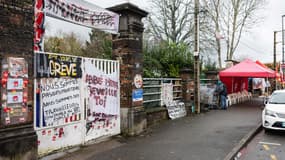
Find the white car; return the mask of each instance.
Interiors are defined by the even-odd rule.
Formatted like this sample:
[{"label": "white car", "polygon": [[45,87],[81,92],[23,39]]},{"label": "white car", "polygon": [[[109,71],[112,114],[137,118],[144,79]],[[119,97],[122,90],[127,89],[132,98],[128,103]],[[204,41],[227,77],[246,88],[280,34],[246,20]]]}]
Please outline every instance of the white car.
[{"label": "white car", "polygon": [[265,106],[265,107],[262,113],[262,123],[265,130],[271,129],[274,130],[285,130],[285,90],[277,90],[272,93],[272,95],[264,102]]}]

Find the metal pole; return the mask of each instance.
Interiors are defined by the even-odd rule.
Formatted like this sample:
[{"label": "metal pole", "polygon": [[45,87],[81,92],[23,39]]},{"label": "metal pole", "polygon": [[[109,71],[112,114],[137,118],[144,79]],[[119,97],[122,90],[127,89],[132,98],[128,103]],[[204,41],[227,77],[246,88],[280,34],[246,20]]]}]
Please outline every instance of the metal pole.
[{"label": "metal pole", "polygon": [[198,17],[199,11],[199,0],[195,0],[195,4],[194,19],[194,23],[195,27],[194,29],[195,33],[194,40],[195,41],[194,46],[194,80],[195,86],[194,101],[195,109],[197,113],[200,113],[200,70],[199,53],[199,15]]},{"label": "metal pole", "polygon": [[[276,37],[277,31],[274,31],[274,40],[273,55],[273,67],[275,71],[276,69]],[[274,90],[278,89],[277,88],[277,81],[275,77],[274,82]]]},{"label": "metal pole", "polygon": [[[283,20],[285,16],[284,14],[282,17],[282,65],[284,65],[284,24]],[[281,67],[282,71],[282,81],[284,81],[284,67],[283,69],[284,66]]]},{"label": "metal pole", "polygon": [[284,24],[283,20],[285,16],[284,14],[282,17],[282,64],[284,64]]},{"label": "metal pole", "polygon": [[277,31],[274,31],[274,41],[273,54],[273,68],[276,69],[276,37]]}]

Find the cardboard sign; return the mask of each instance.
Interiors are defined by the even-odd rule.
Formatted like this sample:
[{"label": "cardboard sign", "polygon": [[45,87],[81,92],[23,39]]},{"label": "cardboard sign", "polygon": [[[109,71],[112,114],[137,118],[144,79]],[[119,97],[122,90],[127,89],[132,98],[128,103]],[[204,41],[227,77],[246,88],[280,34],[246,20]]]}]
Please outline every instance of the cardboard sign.
[{"label": "cardboard sign", "polygon": [[185,108],[185,104],[182,102],[178,102],[174,101],[172,102],[167,105],[166,105],[168,112],[168,114],[171,119],[175,119],[183,117],[187,115],[186,109]]}]

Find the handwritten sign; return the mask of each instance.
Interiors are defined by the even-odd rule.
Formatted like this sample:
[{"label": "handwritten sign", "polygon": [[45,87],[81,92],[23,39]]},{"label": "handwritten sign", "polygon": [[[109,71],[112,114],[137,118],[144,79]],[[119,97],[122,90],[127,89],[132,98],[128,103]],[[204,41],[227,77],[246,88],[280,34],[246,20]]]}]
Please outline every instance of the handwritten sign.
[{"label": "handwritten sign", "polygon": [[96,68],[94,64],[92,64],[91,60],[87,59],[86,59],[83,65],[86,71],[85,80],[85,84],[87,88],[87,93],[89,96],[89,107],[91,113],[103,113],[107,115],[118,115],[120,111],[119,108],[118,99],[120,98],[118,90],[119,88],[118,76],[117,72],[115,72],[111,74],[107,74],[103,71]]},{"label": "handwritten sign", "polygon": [[82,59],[78,57],[69,56],[53,54],[37,53],[35,53],[36,72],[36,76],[39,78],[48,77],[52,78],[67,77],[78,78],[82,77],[81,63]]},{"label": "handwritten sign", "polygon": [[75,79],[53,78],[55,79],[41,79],[41,84],[40,86],[42,102],[41,103],[43,110],[44,118],[44,122],[45,126],[51,126],[63,124],[67,123],[67,122],[79,120],[78,116],[79,117],[81,113],[80,108],[80,85],[79,80]]},{"label": "handwritten sign", "polygon": [[101,8],[93,4],[84,1],[72,0],[63,0],[59,1],[53,0],[45,0],[45,11],[47,15],[55,18],[67,21],[89,27],[99,29],[116,32],[118,31],[119,17],[119,15],[110,11]]},{"label": "handwritten sign", "polygon": [[167,105],[166,105],[168,112],[169,117],[172,119],[180,118],[186,116],[187,113],[185,108],[185,104],[182,102],[172,101],[174,102],[172,102]]},{"label": "handwritten sign", "polygon": [[163,83],[162,86],[161,92],[162,91],[161,97],[163,105],[166,104],[168,104],[172,102],[173,100],[173,84],[171,83]]}]

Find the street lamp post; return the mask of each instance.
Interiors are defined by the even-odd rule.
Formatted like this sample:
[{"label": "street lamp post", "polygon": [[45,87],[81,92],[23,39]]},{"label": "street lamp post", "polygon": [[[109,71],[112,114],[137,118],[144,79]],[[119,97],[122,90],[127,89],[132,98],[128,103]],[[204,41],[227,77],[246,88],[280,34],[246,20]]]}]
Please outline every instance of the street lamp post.
[{"label": "street lamp post", "polygon": [[194,33],[195,31],[194,38],[194,42],[195,40],[194,47],[194,82],[195,86],[194,99],[195,111],[198,113],[200,113],[200,70],[199,53],[199,15],[198,17],[199,11],[199,0],[195,0],[195,4],[194,19]]}]

